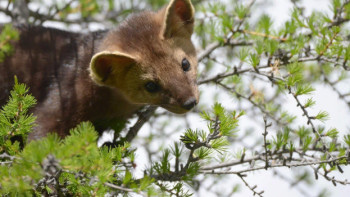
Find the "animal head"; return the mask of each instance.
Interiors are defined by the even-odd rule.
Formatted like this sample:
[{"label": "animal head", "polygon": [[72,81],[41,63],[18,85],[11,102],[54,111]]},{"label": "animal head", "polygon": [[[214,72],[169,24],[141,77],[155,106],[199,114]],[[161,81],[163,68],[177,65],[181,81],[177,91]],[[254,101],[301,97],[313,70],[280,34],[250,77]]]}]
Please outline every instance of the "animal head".
[{"label": "animal head", "polygon": [[117,88],[125,97],[129,102],[137,104],[148,104],[157,105],[175,113],[184,113],[190,110],[198,103],[199,95],[196,82],[197,68],[197,62],[195,49],[191,41],[191,36],[193,32],[194,18],[194,9],[190,0],[172,0],[167,6],[157,12],[144,12],[132,16],[125,21],[116,29],[109,32],[109,33],[101,44],[99,50],[100,52],[94,55],[91,61],[90,66],[91,77],[97,84]]}]

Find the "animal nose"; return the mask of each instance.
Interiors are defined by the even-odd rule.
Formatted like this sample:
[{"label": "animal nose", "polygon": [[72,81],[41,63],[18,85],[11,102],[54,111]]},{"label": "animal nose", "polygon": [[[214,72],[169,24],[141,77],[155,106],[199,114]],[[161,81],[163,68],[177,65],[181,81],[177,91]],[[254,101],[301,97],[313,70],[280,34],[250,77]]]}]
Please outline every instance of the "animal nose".
[{"label": "animal nose", "polygon": [[193,97],[184,102],[183,106],[182,107],[188,110],[192,109],[197,103],[197,102],[196,98]]}]

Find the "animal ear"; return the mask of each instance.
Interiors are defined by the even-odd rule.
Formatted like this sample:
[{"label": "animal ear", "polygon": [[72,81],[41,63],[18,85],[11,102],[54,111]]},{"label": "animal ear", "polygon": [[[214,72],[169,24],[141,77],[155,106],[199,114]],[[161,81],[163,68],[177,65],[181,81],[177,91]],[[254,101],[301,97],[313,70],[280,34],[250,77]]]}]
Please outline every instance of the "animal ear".
[{"label": "animal ear", "polygon": [[93,80],[97,83],[101,85],[116,86],[118,79],[122,79],[125,75],[128,69],[132,65],[136,64],[136,60],[132,56],[118,52],[114,52],[104,51],[99,53],[98,53],[93,56],[90,65],[90,74]]},{"label": "animal ear", "polygon": [[194,9],[192,4],[190,0],[171,0],[171,1],[167,7],[165,12],[165,16],[163,25],[163,29],[162,33],[164,38],[179,37],[183,37],[190,38],[193,32],[194,20]]}]

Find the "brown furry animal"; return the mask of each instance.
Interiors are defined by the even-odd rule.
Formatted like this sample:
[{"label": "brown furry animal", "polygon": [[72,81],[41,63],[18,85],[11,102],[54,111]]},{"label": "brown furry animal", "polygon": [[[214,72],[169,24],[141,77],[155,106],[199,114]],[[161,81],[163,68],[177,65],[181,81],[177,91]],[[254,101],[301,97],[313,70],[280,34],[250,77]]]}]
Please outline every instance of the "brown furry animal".
[{"label": "brown furry animal", "polygon": [[[79,122],[88,120],[94,123],[112,120],[123,121],[130,117],[143,106],[148,104],[160,106],[174,113],[186,113],[198,103],[198,93],[196,81],[197,63],[195,49],[191,41],[194,19],[194,10],[190,0],[172,0],[169,5],[157,12],[144,12],[131,16],[116,29],[108,32],[97,32],[89,34],[72,33],[49,28],[37,27],[18,27],[20,34],[20,40],[14,43],[15,52],[0,64],[0,106],[6,102],[13,84],[13,78],[16,74],[19,80],[27,84],[39,102],[32,112],[37,116],[37,125],[34,132],[30,134],[29,139],[36,139],[44,136],[50,132],[55,132],[62,136],[66,136],[70,128],[76,126]],[[106,129],[109,125],[101,125],[100,130]]]}]

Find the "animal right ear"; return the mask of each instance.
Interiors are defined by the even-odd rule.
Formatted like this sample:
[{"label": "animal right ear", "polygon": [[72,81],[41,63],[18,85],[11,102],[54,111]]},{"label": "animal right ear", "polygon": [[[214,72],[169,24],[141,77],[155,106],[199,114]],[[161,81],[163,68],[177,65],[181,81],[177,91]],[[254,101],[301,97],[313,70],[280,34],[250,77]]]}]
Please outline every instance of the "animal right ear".
[{"label": "animal right ear", "polygon": [[179,37],[191,37],[192,33],[193,33],[194,19],[194,9],[191,0],[171,0],[171,1],[167,7],[165,12],[165,16],[163,24],[162,36],[165,38],[169,38],[178,36]]},{"label": "animal right ear", "polygon": [[90,65],[90,74],[92,78],[97,84],[109,86],[117,86],[117,80],[121,78],[125,75],[129,67],[136,64],[136,60],[132,56],[118,52],[114,52],[104,51],[99,53],[98,53],[93,56]]}]

